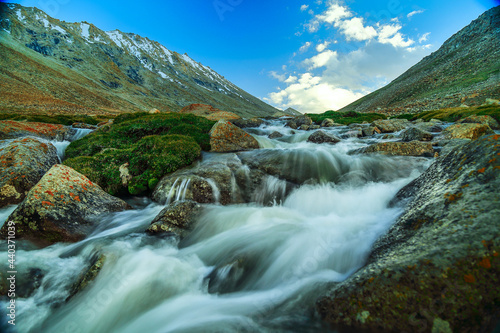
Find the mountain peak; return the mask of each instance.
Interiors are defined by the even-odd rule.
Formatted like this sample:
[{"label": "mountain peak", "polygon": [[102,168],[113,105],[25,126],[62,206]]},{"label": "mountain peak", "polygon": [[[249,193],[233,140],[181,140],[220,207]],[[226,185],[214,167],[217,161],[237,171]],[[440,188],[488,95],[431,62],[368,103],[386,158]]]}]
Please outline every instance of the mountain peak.
[{"label": "mountain peak", "polygon": [[[71,23],[54,19],[38,9],[14,4],[0,4],[0,9],[4,14],[0,20],[0,27],[7,35],[0,43],[4,56],[0,61],[2,68],[7,70],[6,81],[11,89],[0,92],[0,109],[17,108],[34,112],[46,110],[83,113],[94,112],[114,113],[129,111],[146,111],[152,108],[178,110],[187,105],[198,103],[209,104],[221,110],[233,112],[244,117],[273,115],[276,109],[244,91],[210,68],[194,60],[186,53],[182,54],[169,50],[158,42],[134,33],[125,33],[118,29],[104,31],[87,21]],[[31,80],[32,75],[38,76],[40,80]],[[21,58],[25,60],[21,66],[18,62]]]}]

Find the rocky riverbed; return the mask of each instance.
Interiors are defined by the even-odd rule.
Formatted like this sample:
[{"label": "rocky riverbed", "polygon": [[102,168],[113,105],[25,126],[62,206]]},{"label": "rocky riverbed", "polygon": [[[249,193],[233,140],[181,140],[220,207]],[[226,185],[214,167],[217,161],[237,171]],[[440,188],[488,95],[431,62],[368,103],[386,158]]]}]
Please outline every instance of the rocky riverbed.
[{"label": "rocky riverbed", "polygon": [[[59,136],[72,128],[38,124],[35,128],[13,122],[0,124],[7,129],[0,145],[2,168],[0,172],[1,198],[0,222],[15,221],[17,242],[18,327],[20,332],[62,332],[77,329],[83,332],[190,331],[324,331],[333,330],[466,332],[493,331],[499,316],[498,272],[500,140],[493,118],[472,118],[456,125],[437,121],[378,120],[372,123],[342,125],[326,120],[317,125],[305,116],[290,119],[219,121],[209,133],[212,151],[205,149],[195,163],[166,174],[139,198],[119,193],[120,198],[105,192],[114,179],[102,184],[60,162],[68,143],[60,144],[65,138],[75,140],[82,135]],[[113,172],[118,188],[128,179],[122,159]],[[0,285],[2,305],[8,301],[4,276]],[[111,127],[88,139],[103,137],[103,133],[118,133]],[[139,155],[140,144],[126,143]],[[189,143],[208,142],[204,137],[197,137]],[[0,232],[4,240],[8,230],[5,223]]]}]

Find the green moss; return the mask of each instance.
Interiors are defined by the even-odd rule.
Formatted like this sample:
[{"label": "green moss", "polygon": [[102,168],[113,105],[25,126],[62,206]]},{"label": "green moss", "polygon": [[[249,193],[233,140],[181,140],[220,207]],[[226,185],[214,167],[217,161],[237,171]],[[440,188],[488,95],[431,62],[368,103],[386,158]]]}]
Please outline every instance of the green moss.
[{"label": "green moss", "polygon": [[442,109],[430,111],[426,111],[416,115],[416,119],[420,118],[427,121],[431,119],[438,119],[443,121],[452,122],[465,118],[472,115],[486,115],[490,116],[499,122],[500,122],[500,106],[496,105],[485,105],[483,106],[474,107],[466,108],[452,108]]},{"label": "green moss", "polygon": [[[127,192],[134,195],[138,195],[154,188],[160,179],[167,174],[193,163],[201,154],[201,148],[193,138],[185,135],[154,135],[144,137],[137,142],[127,145],[123,144],[120,148],[107,148],[92,156],[81,156],[68,159],[63,163],[86,175],[92,181],[97,183],[107,192],[114,195]],[[129,163],[128,169],[132,177],[127,188],[123,187],[119,169],[124,163]]]},{"label": "green moss", "polygon": [[325,119],[330,118],[335,122],[341,124],[348,125],[354,123],[372,122],[378,119],[386,119],[385,115],[374,113],[358,113],[353,111],[343,112],[345,113],[334,111],[328,111],[321,114],[307,114],[315,123],[319,125]]}]

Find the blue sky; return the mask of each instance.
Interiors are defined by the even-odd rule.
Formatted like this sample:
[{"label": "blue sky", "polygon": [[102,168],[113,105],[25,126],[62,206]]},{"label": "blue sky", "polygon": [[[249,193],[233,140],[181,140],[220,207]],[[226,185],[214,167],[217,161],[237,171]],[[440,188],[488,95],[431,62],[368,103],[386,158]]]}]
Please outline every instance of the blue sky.
[{"label": "blue sky", "polygon": [[279,108],[293,107],[303,112],[323,112],[329,109],[337,109],[388,83],[424,57],[437,49],[448,38],[490,8],[500,4],[498,0],[386,0],[380,1],[362,0],[278,0],[274,1],[252,0],[161,0],[142,2],[126,0],[117,1],[43,0],[27,0],[14,2],[44,10],[48,15],[69,22],[87,21],[106,31],[117,29],[138,34],[160,42],[171,50],[187,54],[197,61],[210,67],[248,92]]}]

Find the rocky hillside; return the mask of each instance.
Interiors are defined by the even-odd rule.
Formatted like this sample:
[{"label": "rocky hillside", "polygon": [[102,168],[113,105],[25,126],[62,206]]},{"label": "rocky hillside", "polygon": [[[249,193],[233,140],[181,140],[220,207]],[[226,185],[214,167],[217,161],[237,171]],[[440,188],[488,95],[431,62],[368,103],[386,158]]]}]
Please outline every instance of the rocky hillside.
[{"label": "rocky hillside", "polygon": [[186,54],[182,55],[169,50],[159,43],[132,33],[125,33],[118,30],[104,32],[89,22],[69,23],[51,17],[36,8],[23,7],[17,4],[0,4],[0,111],[9,112],[19,110],[24,112],[105,113],[116,113],[154,109],[177,111],[187,105],[194,103],[209,104],[221,110],[233,112],[244,117],[273,115],[277,110],[239,88],[211,69],[193,60]]},{"label": "rocky hillside", "polygon": [[440,49],[418,63],[388,85],[350,104],[338,111],[376,112],[392,115],[404,113],[412,113],[448,107],[456,107],[462,104],[470,105],[480,105],[488,98],[499,99],[500,92],[500,5],[487,11],[469,25],[454,35],[443,44]]}]

